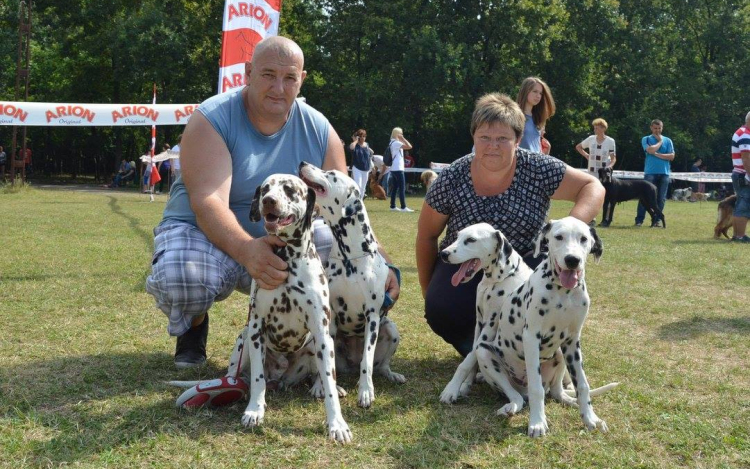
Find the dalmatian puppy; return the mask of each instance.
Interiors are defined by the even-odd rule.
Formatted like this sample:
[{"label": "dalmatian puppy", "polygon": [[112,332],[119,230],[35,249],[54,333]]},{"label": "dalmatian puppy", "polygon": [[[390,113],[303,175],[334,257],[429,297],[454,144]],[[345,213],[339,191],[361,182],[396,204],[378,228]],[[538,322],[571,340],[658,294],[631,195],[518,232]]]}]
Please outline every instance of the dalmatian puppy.
[{"label": "dalmatian puppy", "polygon": [[331,307],[334,314],[336,331],[337,367],[342,372],[359,372],[358,405],[368,409],[376,397],[372,378],[374,370],[395,383],[405,383],[404,376],[391,370],[390,362],[397,349],[400,337],[395,323],[388,319],[383,308],[385,293],[383,288],[388,274],[388,268],[384,259],[378,252],[378,246],[356,183],[348,176],[338,171],[324,171],[303,161],[300,166],[300,176],[316,194],[322,217],[332,230],[335,241],[325,267],[331,295]]},{"label": "dalmatian puppy", "polygon": [[511,294],[530,277],[532,272],[502,233],[486,223],[479,223],[465,228],[458,233],[457,239],[440,253],[441,259],[445,262],[462,265],[452,279],[453,286],[470,281],[478,272],[483,271],[483,276],[477,288],[475,337],[474,342],[475,350],[469,353],[459,366],[451,380],[441,394],[440,401],[449,404],[468,394],[478,367],[476,348],[480,342],[494,339]]},{"label": "dalmatian puppy", "polygon": [[329,335],[330,315],[328,286],[323,267],[313,242],[311,226],[315,203],[315,192],[307,187],[303,181],[294,176],[277,174],[267,178],[256,191],[251,207],[250,216],[253,221],[264,220],[266,231],[279,237],[287,245],[276,250],[276,254],[288,263],[288,277],[285,283],[273,290],[260,289],[255,282],[252,289],[250,318],[247,327],[247,341],[242,349],[250,368],[250,400],[241,421],[247,428],[262,424],[266,405],[265,401],[266,381],[264,374],[264,364],[266,348],[281,354],[290,354],[309,346],[314,350],[316,367],[323,386],[328,430],[330,438],[338,442],[351,442],[352,434],[342,415],[338,398],[333,341]]},{"label": "dalmatian puppy", "polygon": [[[587,314],[590,302],[585,283],[585,265],[588,254],[593,254],[597,261],[603,253],[603,245],[593,228],[571,216],[545,224],[536,240],[535,256],[539,256],[546,245],[549,254],[532,273],[528,280],[512,292],[509,302],[505,303],[494,339],[486,340],[482,337],[476,349],[480,370],[489,384],[506,395],[510,402],[497,411],[497,415],[512,416],[524,407],[524,395],[528,397],[530,411],[529,436],[536,437],[545,435],[548,429],[544,408],[545,393],[563,404],[579,407],[586,429],[607,431],[607,424],[593,412],[590,398],[615,387],[618,383],[612,383],[590,391],[584,371],[580,340],[581,330]],[[566,366],[572,379],[577,399],[573,399],[562,387]]]}]

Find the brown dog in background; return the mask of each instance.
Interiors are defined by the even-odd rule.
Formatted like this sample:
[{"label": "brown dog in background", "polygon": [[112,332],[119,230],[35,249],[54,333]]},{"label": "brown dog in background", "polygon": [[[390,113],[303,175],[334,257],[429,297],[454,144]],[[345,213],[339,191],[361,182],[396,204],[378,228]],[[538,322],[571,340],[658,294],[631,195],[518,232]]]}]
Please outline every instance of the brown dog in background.
[{"label": "brown dog in background", "polygon": [[386,200],[386,195],[385,190],[379,185],[378,181],[379,177],[379,172],[374,169],[369,172],[368,178],[368,183],[372,197],[378,200]]},{"label": "brown dog in background", "polygon": [[733,213],[736,202],[736,195],[731,195],[723,200],[718,204],[717,223],[714,229],[714,238],[718,238],[722,235],[729,240],[728,229],[733,226],[733,219],[734,221]]},{"label": "brown dog in background", "polygon": [[425,187],[425,189],[429,189],[430,185],[437,179],[437,175],[434,171],[430,170],[423,171],[420,177],[422,183]]}]

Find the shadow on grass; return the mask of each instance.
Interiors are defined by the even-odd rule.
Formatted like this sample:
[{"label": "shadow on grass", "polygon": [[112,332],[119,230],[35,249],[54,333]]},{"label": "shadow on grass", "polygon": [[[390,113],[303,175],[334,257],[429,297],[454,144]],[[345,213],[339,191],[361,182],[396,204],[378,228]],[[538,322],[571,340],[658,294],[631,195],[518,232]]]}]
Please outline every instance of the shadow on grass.
[{"label": "shadow on grass", "polygon": [[153,236],[150,230],[148,231],[143,229],[139,220],[123,211],[119,204],[118,198],[113,196],[107,196],[109,199],[108,205],[113,213],[125,219],[128,223],[132,231],[142,239],[145,247],[150,248],[153,244]]},{"label": "shadow on grass", "polygon": [[750,316],[734,318],[715,318],[698,316],[694,316],[688,319],[678,321],[660,326],[660,338],[663,340],[681,340],[695,338],[707,333],[742,333],[746,334],[750,333]]},{"label": "shadow on grass", "polygon": [[673,244],[678,245],[708,245],[727,244],[731,244],[730,240],[724,239],[716,239],[711,237],[709,238],[687,239],[676,240],[672,241]]}]

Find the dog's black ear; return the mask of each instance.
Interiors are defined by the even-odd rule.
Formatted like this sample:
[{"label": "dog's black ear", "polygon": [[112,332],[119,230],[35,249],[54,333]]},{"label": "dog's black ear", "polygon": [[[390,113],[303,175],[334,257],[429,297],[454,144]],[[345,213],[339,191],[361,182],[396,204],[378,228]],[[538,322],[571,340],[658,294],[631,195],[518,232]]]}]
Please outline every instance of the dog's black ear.
[{"label": "dog's black ear", "polygon": [[302,227],[304,231],[311,226],[313,217],[317,215],[316,204],[316,194],[314,190],[310,187],[308,187],[307,198],[307,203]]},{"label": "dog's black ear", "polygon": [[603,242],[599,237],[594,227],[590,227],[590,232],[593,239],[593,242],[590,250],[590,254],[594,255],[594,260],[598,263],[603,253]]},{"label": "dog's black ear", "polygon": [[554,223],[554,220],[550,220],[541,230],[537,236],[534,242],[535,248],[534,253],[534,257],[537,257],[548,250],[548,244],[549,242],[547,236],[550,231],[552,223]]},{"label": "dog's black ear", "polygon": [[261,186],[258,186],[253,197],[250,209],[249,217],[251,222],[256,222],[260,221],[261,217],[260,210],[260,196]]},{"label": "dog's black ear", "polygon": [[355,188],[351,188],[343,205],[342,210],[342,217],[350,217],[356,213],[362,211],[363,207],[362,202],[360,198],[360,194],[359,190]]}]

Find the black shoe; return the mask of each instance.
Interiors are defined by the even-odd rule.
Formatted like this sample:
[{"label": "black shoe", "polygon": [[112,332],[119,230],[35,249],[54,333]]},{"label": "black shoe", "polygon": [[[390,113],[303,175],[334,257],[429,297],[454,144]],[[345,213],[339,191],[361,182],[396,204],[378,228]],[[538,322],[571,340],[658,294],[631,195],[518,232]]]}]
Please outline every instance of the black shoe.
[{"label": "black shoe", "polygon": [[181,369],[198,367],[204,364],[206,360],[206,350],[207,338],[209,327],[209,318],[207,313],[204,320],[200,325],[190,329],[181,336],[177,337],[175,356],[174,363],[177,368]]}]

